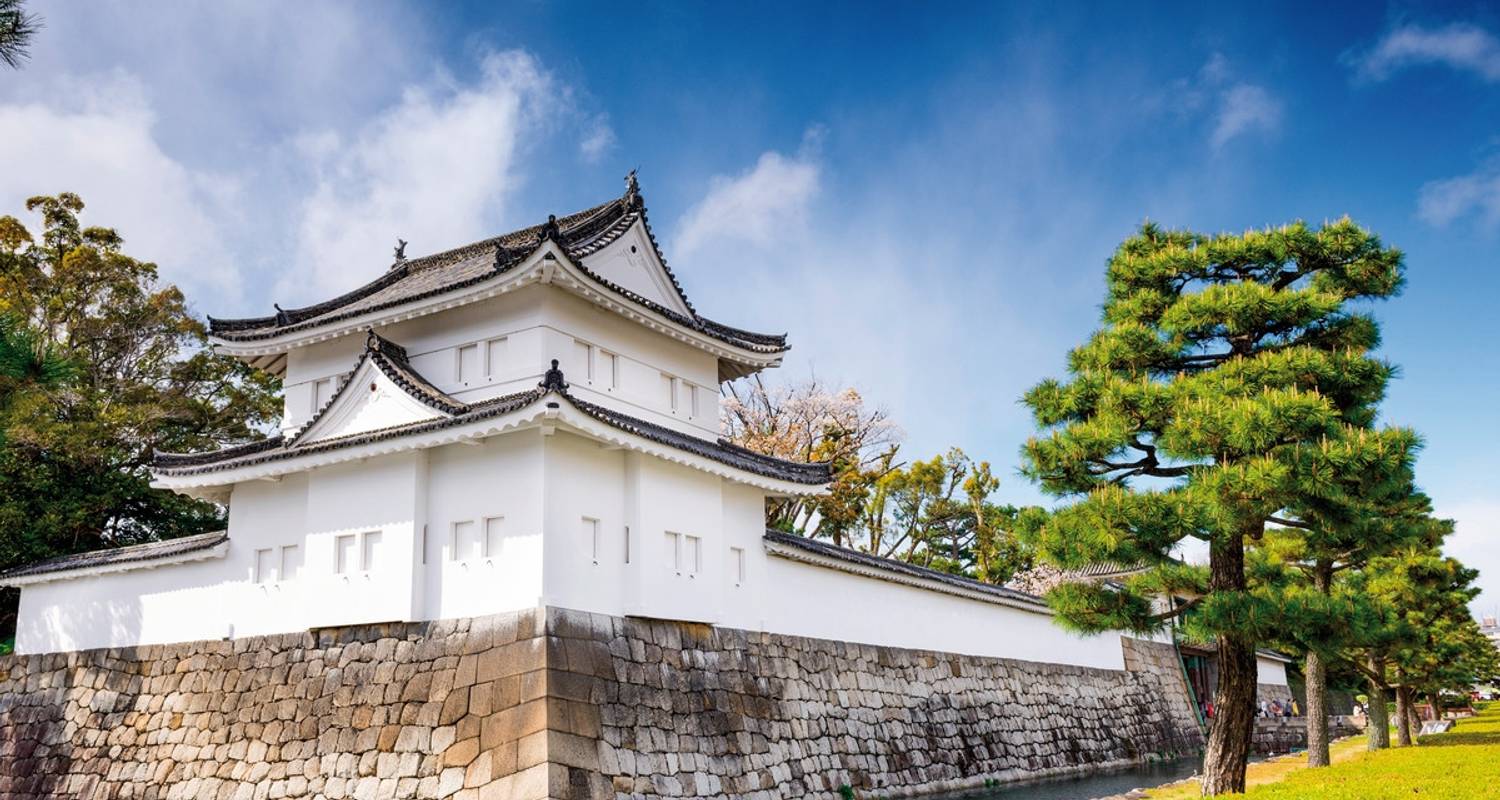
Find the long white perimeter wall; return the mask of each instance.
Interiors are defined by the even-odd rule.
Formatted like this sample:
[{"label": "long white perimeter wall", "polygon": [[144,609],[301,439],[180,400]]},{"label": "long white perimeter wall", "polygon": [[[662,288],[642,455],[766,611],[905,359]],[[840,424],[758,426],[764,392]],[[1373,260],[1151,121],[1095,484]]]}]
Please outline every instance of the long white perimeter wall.
[{"label": "long white perimeter wall", "polygon": [[615,615],[674,619],[841,641],[1113,669],[1124,668],[1119,633],[1083,637],[1062,630],[1043,607],[1019,607],[914,584],[898,575],[860,574],[772,554],[763,543],[764,491],[634,451],[607,447],[561,430],[547,437],[534,429],[498,436],[473,446],[455,445],[371,459],[236,487],[232,498],[229,553],[221,559],[32,585],[24,588],[17,645],[25,653],[246,636],[370,622],[471,617],[539,606],[571,608]]}]

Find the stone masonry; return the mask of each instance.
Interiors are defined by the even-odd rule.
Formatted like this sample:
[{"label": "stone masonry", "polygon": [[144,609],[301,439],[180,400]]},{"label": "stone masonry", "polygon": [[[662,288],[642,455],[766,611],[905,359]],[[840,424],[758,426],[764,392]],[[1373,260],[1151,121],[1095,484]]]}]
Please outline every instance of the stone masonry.
[{"label": "stone masonry", "polygon": [[1203,745],[1170,645],[1129,642],[1125,672],[879,647],[548,608],[478,619],[332,629],[303,634],[0,659],[0,799],[50,797],[254,800],[277,798],[453,798],[457,800],[692,797],[769,799],[836,796],[845,783],[867,797],[889,797],[1072,772],[1195,752]]}]

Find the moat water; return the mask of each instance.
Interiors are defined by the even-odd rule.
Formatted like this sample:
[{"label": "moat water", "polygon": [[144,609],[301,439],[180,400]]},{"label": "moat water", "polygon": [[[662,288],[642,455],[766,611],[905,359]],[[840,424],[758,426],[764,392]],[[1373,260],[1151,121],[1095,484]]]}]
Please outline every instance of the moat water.
[{"label": "moat water", "polygon": [[934,800],[1089,800],[1123,794],[1133,789],[1154,787],[1191,777],[1199,771],[1201,761],[1196,756],[1182,759],[1145,764],[1121,770],[1087,775],[1061,777],[988,789],[972,790],[962,793],[937,796]]}]

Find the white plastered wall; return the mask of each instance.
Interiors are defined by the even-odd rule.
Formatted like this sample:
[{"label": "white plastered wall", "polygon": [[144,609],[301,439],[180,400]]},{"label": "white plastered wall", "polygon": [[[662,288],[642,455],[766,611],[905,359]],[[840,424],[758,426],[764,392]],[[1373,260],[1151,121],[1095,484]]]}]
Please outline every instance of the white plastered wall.
[{"label": "white plastered wall", "polygon": [[475,445],[451,445],[434,449],[429,460],[429,487],[424,556],[419,557],[417,568],[425,577],[424,603],[419,616],[430,619],[478,616],[536,606],[542,596],[543,576],[542,437],[534,428],[488,439]]},{"label": "white plastered wall", "polygon": [[1284,662],[1261,655],[1257,655],[1257,683],[1268,685],[1288,685],[1288,678]]},{"label": "white plastered wall", "polygon": [[[717,357],[649,329],[556,287],[532,286],[489,299],[380,328],[380,334],[405,348],[413,367],[438,388],[464,402],[474,402],[534,388],[554,358],[558,359],[574,393],[582,398],[678,430],[707,438],[717,437],[719,427]],[[314,412],[314,384],[343,377],[354,366],[364,345],[364,334],[351,334],[299,348],[288,353],[282,428],[288,432],[306,423]],[[676,378],[676,404],[667,393],[671,378]]]},{"label": "white plastered wall", "polygon": [[[23,593],[20,649],[25,652],[212,638],[269,633],[320,626],[484,615],[542,604],[605,613],[681,620],[862,643],[1118,669],[1124,667],[1118,634],[1079,638],[1056,627],[1049,615],[768,555],[762,542],[765,491],[628,449],[618,449],[566,431],[528,428],[484,440],[330,466],[279,480],[241,483],[232,494],[229,553],[219,560],[30,586]],[[278,551],[291,543],[301,548],[300,572],[292,579],[256,580],[255,550]],[[355,537],[344,572],[336,568],[339,536]],[[379,534],[376,563],[363,565],[363,536]],[[1286,682],[1279,663],[1262,661],[1262,682]],[[455,542],[455,523],[466,523],[464,540]]]}]

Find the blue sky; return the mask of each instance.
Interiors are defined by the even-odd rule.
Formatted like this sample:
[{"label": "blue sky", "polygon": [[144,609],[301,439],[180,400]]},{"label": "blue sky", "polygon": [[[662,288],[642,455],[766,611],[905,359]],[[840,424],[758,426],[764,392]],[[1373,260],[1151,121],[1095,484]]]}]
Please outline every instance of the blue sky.
[{"label": "blue sky", "polygon": [[1453,552],[1490,572],[1480,610],[1500,607],[1500,500],[1494,492],[1500,269],[1500,12],[1482,5],[1154,5],[636,4],[183,4],[171,14],[144,15],[127,3],[35,4],[46,23],[26,71],[0,75],[1,211],[17,213],[25,196],[71,189],[85,196],[92,221],[121,228],[134,254],[156,260],[203,314],[232,315],[318,300],[379,274],[398,235],[423,254],[591,204],[620,191],[623,173],[638,166],[656,230],[698,308],[728,323],[791,333],[794,349],[782,373],[854,385],[896,417],[915,456],[958,445],[999,465],[1004,499],[1031,503],[1039,495],[1012,471],[1031,424],[1016,398],[1037,379],[1061,373],[1064,356],[1096,324],[1106,256],[1143,218],[1212,232],[1350,215],[1408,253],[1409,290],[1375,309],[1385,326],[1385,355],[1402,366],[1385,415],[1427,437],[1420,478],[1443,512],[1461,521]]}]

